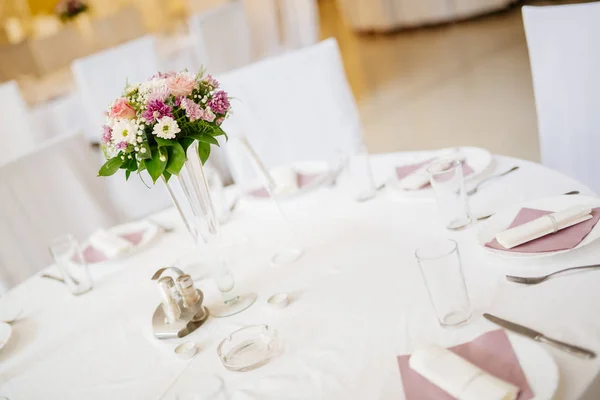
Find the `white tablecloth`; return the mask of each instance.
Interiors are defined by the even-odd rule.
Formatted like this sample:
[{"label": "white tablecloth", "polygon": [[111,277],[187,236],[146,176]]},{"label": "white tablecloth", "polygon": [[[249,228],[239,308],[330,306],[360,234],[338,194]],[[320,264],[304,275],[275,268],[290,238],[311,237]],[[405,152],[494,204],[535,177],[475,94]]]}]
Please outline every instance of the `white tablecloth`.
[{"label": "white tablecloth", "polygon": [[[119,263],[91,266],[96,288],[84,296],[72,297],[60,283],[33,277],[8,293],[0,302],[1,307],[23,307],[23,318],[13,325],[14,335],[0,354],[0,394],[12,399],[146,399],[193,391],[196,378],[209,374],[220,374],[235,399],[404,399],[395,355],[411,352],[418,344],[431,340],[447,345],[463,342],[495,327],[480,317],[483,311],[524,322],[554,337],[600,350],[600,273],[569,275],[531,288],[505,282],[504,275],[510,271],[534,275],[563,267],[600,262],[600,248],[598,243],[572,253],[522,264],[495,257],[477,246],[474,235],[477,224],[457,233],[446,231],[435,217],[435,202],[411,198],[388,188],[372,201],[360,204],[349,199],[342,187],[323,189],[286,206],[308,251],[296,264],[278,268],[268,267],[278,237],[276,213],[268,203],[246,202],[239,205],[233,220],[222,228],[225,236],[232,244],[230,255],[239,290],[252,290],[258,293],[257,303],[241,314],[226,319],[212,319],[186,339],[196,342],[201,350],[191,362],[178,360],[171,351],[179,341],[160,341],[152,338],[150,319],[159,298],[151,273],[193,249],[193,244],[173,209],[155,217],[163,222],[177,223],[178,230],[161,238],[155,245]],[[451,237],[459,243],[467,285],[475,311],[474,319],[462,329],[444,330],[437,323],[413,255],[414,249],[432,237]],[[517,164],[522,169],[490,184],[470,199],[473,213],[481,215],[510,204],[574,190],[592,194],[585,186],[534,163],[497,156],[496,172]],[[283,354],[255,371],[240,373],[227,372],[220,363],[215,350],[221,338],[241,326],[266,322],[279,331],[284,345]],[[548,347],[559,367],[560,381],[556,399],[575,400],[586,388],[600,368],[600,360],[582,360]],[[409,153],[374,156],[375,171],[380,180],[390,177],[394,166],[412,159]],[[286,310],[273,309],[265,303],[269,295],[282,291],[294,293],[295,300]],[[220,298],[209,280],[201,282],[208,306]]]}]

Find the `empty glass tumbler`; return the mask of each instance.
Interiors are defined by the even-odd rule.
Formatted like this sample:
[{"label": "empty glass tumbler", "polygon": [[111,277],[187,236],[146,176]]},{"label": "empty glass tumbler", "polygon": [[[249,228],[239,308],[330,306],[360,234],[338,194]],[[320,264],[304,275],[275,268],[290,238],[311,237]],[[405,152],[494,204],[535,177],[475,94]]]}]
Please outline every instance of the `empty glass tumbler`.
[{"label": "empty glass tumbler", "polygon": [[468,204],[467,196],[464,184],[462,161],[456,160],[446,160],[437,162],[427,168],[432,186],[436,196],[440,216],[447,229],[459,229],[469,224],[471,220]]},{"label": "empty glass tumbler", "polygon": [[432,304],[440,324],[445,327],[450,327],[462,324],[468,321],[471,316],[471,306],[464,278],[458,246],[455,241],[447,239],[434,241],[416,250],[415,254]]},{"label": "empty glass tumbler", "polygon": [[57,238],[52,241],[49,247],[50,252],[54,259],[56,265],[60,271],[65,282],[72,294],[77,295],[85,293],[92,289],[92,281],[88,265],[84,258],[77,240],[71,235],[66,235]]}]

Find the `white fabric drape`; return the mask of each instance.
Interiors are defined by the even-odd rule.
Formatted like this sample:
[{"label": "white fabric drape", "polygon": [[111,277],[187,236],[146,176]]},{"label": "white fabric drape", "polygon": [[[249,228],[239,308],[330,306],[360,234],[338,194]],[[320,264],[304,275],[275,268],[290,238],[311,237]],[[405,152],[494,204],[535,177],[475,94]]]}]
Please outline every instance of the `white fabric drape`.
[{"label": "white fabric drape", "polygon": [[[330,161],[335,157],[355,151],[360,146],[362,130],[356,105],[345,74],[337,43],[333,38],[316,45],[275,58],[267,59],[224,75],[220,77],[223,87],[234,97],[233,106],[236,111],[224,124],[224,129],[233,137],[245,135],[268,168],[298,160],[321,160]],[[234,147],[227,145],[228,160],[234,181],[239,182],[249,179],[254,175],[252,168],[248,166],[247,157]]]},{"label": "white fabric drape", "polygon": [[0,165],[13,160],[24,154],[33,150],[36,145],[36,138],[33,125],[30,121],[27,105],[21,95],[18,84],[14,81],[10,81],[0,85],[0,140],[2,143],[2,152],[3,156],[0,161]]},{"label": "white fabric drape", "polygon": [[0,282],[9,287],[14,286],[40,270],[51,261],[47,248],[48,243],[57,236],[70,233],[82,239],[99,227],[110,227],[117,222],[116,213],[106,193],[106,187],[103,180],[96,177],[98,164],[84,136],[78,134],[59,138],[13,162],[0,167]]},{"label": "white fabric drape", "polygon": [[523,14],[529,50],[537,109],[542,163],[578,179],[596,191],[600,191],[600,181],[597,172],[600,167],[600,160],[597,156],[597,150],[600,146],[600,79],[597,74],[600,69],[600,57],[595,50],[597,46],[597,39],[600,34],[600,3],[583,4],[547,7],[523,7]]},{"label": "white fabric drape", "polygon": [[197,52],[201,60],[205,60],[205,67],[213,74],[225,72],[250,64],[253,60],[251,35],[244,7],[241,1],[233,1],[200,14],[196,14],[189,19],[189,26],[191,34],[195,36]]}]

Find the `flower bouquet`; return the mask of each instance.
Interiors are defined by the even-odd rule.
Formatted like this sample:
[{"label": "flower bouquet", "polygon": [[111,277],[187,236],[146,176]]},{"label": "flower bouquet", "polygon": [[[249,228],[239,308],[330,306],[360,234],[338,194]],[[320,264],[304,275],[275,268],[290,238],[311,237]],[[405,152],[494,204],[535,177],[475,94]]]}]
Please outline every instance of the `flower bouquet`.
[{"label": "flower bouquet", "polygon": [[227,93],[219,89],[219,83],[210,75],[205,75],[203,71],[193,74],[185,71],[178,73],[158,73],[141,84],[127,84],[122,96],[115,100],[108,111],[107,122],[103,128],[102,146],[107,162],[99,169],[99,176],[109,176],[114,174],[120,169],[124,170],[127,180],[131,173],[147,170],[154,183],[162,176],[167,183],[172,175],[178,175],[187,159],[188,148],[197,141],[197,153],[203,165],[211,153],[211,145],[220,145],[216,137],[223,135],[227,136],[220,126],[230,113],[230,103]]},{"label": "flower bouquet", "polygon": [[62,22],[66,22],[71,20],[75,18],[79,15],[87,11],[88,11],[89,7],[86,2],[79,0],[62,0],[57,4],[56,9],[56,13]]}]

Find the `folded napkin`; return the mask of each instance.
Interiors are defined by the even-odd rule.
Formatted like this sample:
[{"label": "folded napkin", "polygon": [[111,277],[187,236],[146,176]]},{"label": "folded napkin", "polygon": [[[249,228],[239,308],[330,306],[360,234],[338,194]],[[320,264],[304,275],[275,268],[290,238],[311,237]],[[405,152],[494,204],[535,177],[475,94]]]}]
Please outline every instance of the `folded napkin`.
[{"label": "folded napkin", "polygon": [[[422,189],[430,185],[429,180],[429,175],[426,169],[434,162],[439,160],[435,158],[419,163],[397,167],[396,170],[396,174],[400,187],[406,190],[417,190]],[[463,170],[463,175],[466,176],[471,175],[474,171],[465,160],[462,164]]]},{"label": "folded napkin", "polygon": [[512,346],[504,330],[499,329],[482,335],[471,342],[452,347],[447,350],[436,346],[430,346],[419,349],[411,356],[407,355],[399,356],[398,361],[403,383],[406,400],[450,400],[459,398],[461,400],[529,400],[534,396]]},{"label": "folded napkin", "polygon": [[102,230],[94,233],[89,240],[90,244],[83,250],[83,257],[87,263],[96,263],[108,260],[114,258],[130,249],[134,246],[138,245],[142,240],[144,236],[144,231],[132,232],[118,235]]},{"label": "folded napkin", "polygon": [[[520,210],[506,231],[499,234],[491,241],[486,243],[486,247],[513,252],[528,253],[537,253],[572,249],[582,242],[595,226],[600,218],[600,208],[592,209],[578,206],[556,213],[549,211],[526,208]],[[554,233],[555,224],[547,215],[552,215],[559,230]]]},{"label": "folded napkin", "polygon": [[[308,185],[324,174],[306,174],[295,172],[293,184],[287,180],[283,183],[279,180],[275,179],[277,183],[280,188],[280,192],[298,189]],[[254,197],[266,198],[270,196],[268,192],[265,188],[261,188],[251,191],[249,194]]]}]

